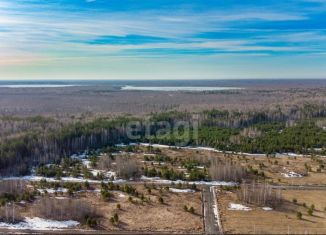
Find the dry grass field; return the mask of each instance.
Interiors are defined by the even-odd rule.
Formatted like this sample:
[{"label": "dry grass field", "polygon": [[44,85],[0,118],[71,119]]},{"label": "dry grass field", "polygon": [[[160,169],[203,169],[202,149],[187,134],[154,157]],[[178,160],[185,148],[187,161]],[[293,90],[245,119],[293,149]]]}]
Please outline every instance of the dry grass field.
[{"label": "dry grass field", "polygon": [[[323,210],[326,205],[326,191],[308,191],[302,190],[298,191],[292,190],[283,190],[282,194],[285,201],[282,206],[271,211],[266,211],[259,207],[251,205],[245,205],[253,209],[250,211],[232,211],[228,209],[230,203],[241,203],[237,201],[236,194],[232,192],[220,191],[218,194],[218,201],[221,213],[223,227],[226,233],[235,234],[326,234],[326,211]],[[312,216],[308,216],[307,209],[301,205],[304,201],[308,207],[314,204],[316,208]],[[297,217],[297,213],[298,211],[302,212],[303,216],[300,221]],[[293,198],[297,199],[297,204],[292,202]]]},{"label": "dry grass field", "polygon": [[[76,219],[73,214],[69,219],[80,221],[81,225],[74,228],[75,229],[117,232],[149,232],[194,233],[199,234],[204,232],[203,222],[202,199],[201,191],[176,193],[170,191],[168,187],[152,184],[149,180],[146,184],[138,182],[129,182],[139,194],[128,193],[122,186],[111,188],[109,192],[111,196],[105,199],[101,193],[100,181],[92,183],[89,187],[83,186],[82,191],[78,190],[71,194],[67,192],[55,194],[51,193],[36,196],[35,200],[23,203],[17,203],[16,210],[16,215],[22,218],[29,217],[36,217],[54,219],[59,219],[46,216],[40,212],[41,201],[48,197],[59,203],[68,203],[69,199],[81,207],[90,208],[97,213],[91,217],[97,219],[97,225],[92,228],[80,218]],[[315,233],[322,234],[326,233],[326,191],[290,190],[282,190],[283,203],[272,210],[264,210],[262,206],[250,205],[240,202],[234,188],[218,188],[218,202],[221,215],[221,219],[225,233],[232,234],[260,234]],[[283,157],[248,156],[233,154],[228,154],[196,149],[154,148],[140,146],[135,148],[129,153],[126,147],[122,147],[115,152],[115,159],[119,156],[128,156],[140,168],[147,167],[159,170],[165,167],[171,168],[178,172],[188,172],[182,162],[192,160],[198,160],[200,169],[209,167],[209,160],[216,159],[222,162],[230,161],[234,164],[243,166],[245,170],[253,169],[259,172],[264,172],[265,178],[250,172],[245,178],[249,181],[254,179],[260,182],[267,182],[282,185],[299,185],[326,184],[326,178],[325,169],[318,170],[321,164],[325,164],[325,158],[299,157]],[[230,203],[237,203],[250,207],[250,211],[228,210]],[[43,188],[51,188],[54,186],[44,186],[40,183],[29,183],[34,190],[39,191]],[[285,177],[284,173],[295,172],[303,177]],[[88,169],[98,171],[105,162],[99,160],[96,167]],[[110,159],[110,163],[113,168],[120,164],[119,161]],[[314,210],[312,215],[308,215],[308,209],[314,204]],[[184,210],[185,206],[194,208],[194,213]],[[111,220],[116,214],[119,218],[117,223]],[[167,186],[179,188],[179,184],[169,185]],[[298,219],[298,212],[302,212],[302,218]],[[191,185],[181,185],[183,189]],[[163,157],[160,161],[154,157]],[[55,216],[60,216],[60,209]]]},{"label": "dry grass field", "polygon": [[[101,224],[107,230],[141,231],[158,231],[173,232],[198,233],[203,231],[201,204],[201,198],[200,193],[191,194],[181,193],[174,193],[166,192],[160,193],[156,190],[148,197],[152,198],[150,203],[132,202],[128,202],[128,196],[124,195],[124,197],[119,193],[115,193],[115,198],[113,203],[105,203],[100,200],[96,200],[89,198],[90,202],[91,203],[98,208],[100,208],[104,215],[105,215]],[[118,213],[120,222],[119,226],[112,226],[109,219],[114,213]],[[192,214],[183,210],[184,205],[195,207],[195,214]],[[162,204],[158,202],[158,198],[161,194],[165,202]],[[117,209],[116,207],[117,203],[121,204],[121,210]]]},{"label": "dry grass field", "polygon": [[[72,197],[68,196],[66,193],[59,195],[48,194],[43,197],[50,197],[60,203],[70,198],[82,205],[88,204],[94,209],[99,216],[97,230],[102,231],[115,231],[164,232],[193,233],[203,233],[203,224],[201,198],[201,192],[189,193],[175,193],[163,188],[157,187],[156,189],[152,189],[150,195],[142,185],[137,185],[136,188],[139,193],[144,193],[146,199],[150,198],[150,201],[142,202],[139,198],[133,197],[131,202],[128,194],[120,191],[112,191],[113,196],[109,201],[105,201],[98,191],[90,192],[83,192],[76,194]],[[40,197],[32,203],[19,204],[16,208],[21,217],[40,217],[39,213],[34,209],[42,198]],[[119,218],[119,223],[113,225],[110,218],[117,214]],[[195,213],[191,213],[184,210],[184,205],[194,208]],[[92,229],[84,225],[80,225],[75,229]],[[159,202],[159,197],[163,197],[164,203]],[[120,204],[120,209],[116,206]]]},{"label": "dry grass field", "polygon": [[[311,158],[310,156],[294,157],[283,156],[281,157],[272,157],[252,156],[248,156],[233,154],[225,154],[202,150],[195,151],[191,150],[171,149],[161,149],[162,153],[169,156],[184,158],[186,157],[191,158],[199,159],[205,162],[210,159],[215,158],[222,160],[228,159],[247,168],[251,167],[259,172],[264,172],[267,182],[282,185],[312,185],[317,184],[322,185],[326,185],[326,169],[320,169],[320,173],[318,170],[322,164],[326,165],[326,158]],[[288,172],[296,172],[304,177],[285,177]]]}]

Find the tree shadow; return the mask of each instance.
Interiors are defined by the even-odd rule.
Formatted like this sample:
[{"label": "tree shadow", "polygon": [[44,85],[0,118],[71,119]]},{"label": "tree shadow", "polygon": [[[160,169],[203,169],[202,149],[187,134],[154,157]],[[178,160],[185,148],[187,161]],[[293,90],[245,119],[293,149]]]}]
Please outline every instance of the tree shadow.
[{"label": "tree shadow", "polygon": [[128,224],[122,221],[119,221],[117,225],[114,226],[121,229],[124,229]]},{"label": "tree shadow", "polygon": [[303,218],[300,220],[312,223],[316,223],[317,222],[304,218]]}]

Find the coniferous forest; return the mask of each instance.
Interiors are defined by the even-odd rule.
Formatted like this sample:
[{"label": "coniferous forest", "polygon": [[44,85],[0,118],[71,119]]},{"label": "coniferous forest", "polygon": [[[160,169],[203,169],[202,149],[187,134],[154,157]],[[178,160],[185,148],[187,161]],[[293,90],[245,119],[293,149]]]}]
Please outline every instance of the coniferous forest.
[{"label": "coniferous forest", "polygon": [[[213,147],[222,151],[228,151],[271,154],[289,152],[307,154],[324,154],[326,150],[326,110],[324,106],[310,105],[304,105],[300,107],[293,107],[289,110],[278,109],[266,111],[232,111],[215,109],[195,113],[178,111],[161,112],[141,117],[135,117],[128,115],[108,118],[104,117],[63,122],[53,117],[45,117],[41,116],[27,117],[3,116],[0,121],[0,125],[3,130],[0,145],[0,167],[1,175],[20,175],[27,174],[31,166],[57,161],[66,156],[89,149],[95,149],[120,143],[139,142],[146,142],[173,145],[184,145]],[[128,124],[137,122],[139,126],[132,132],[137,132],[138,139],[130,139],[128,135]],[[192,123],[186,136],[182,133],[186,130],[173,128],[179,122]],[[160,131],[162,122],[168,123],[171,131],[167,134]]]}]

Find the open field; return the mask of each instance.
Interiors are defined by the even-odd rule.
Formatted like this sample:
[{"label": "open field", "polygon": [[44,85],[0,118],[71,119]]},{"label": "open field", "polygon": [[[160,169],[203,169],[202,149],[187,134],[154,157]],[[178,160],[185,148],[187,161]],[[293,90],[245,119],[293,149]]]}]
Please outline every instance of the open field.
[{"label": "open field", "polygon": [[[211,152],[213,151],[199,150],[194,151],[192,150],[170,149],[161,149],[161,152],[169,156],[173,156],[193,158],[200,159],[205,162],[213,159],[217,159],[221,161],[230,160],[234,163],[239,164],[246,168],[249,168],[258,173],[264,173],[263,180],[273,184],[284,185],[326,185],[326,169],[320,166],[326,165],[326,157],[310,156],[288,156],[284,155],[275,157],[267,157],[253,154],[249,156],[242,154],[230,154]],[[293,175],[290,173],[298,173]]]},{"label": "open field", "polygon": [[[51,215],[41,211],[39,206],[52,208],[50,200],[63,205],[70,201],[82,205],[80,213],[92,213],[92,218],[96,218],[96,224],[89,227],[83,218],[71,216],[80,223],[73,229],[126,232],[130,231],[139,232],[154,232],[204,233],[202,206],[213,207],[215,198],[210,198],[206,195],[209,201],[203,202],[201,188],[204,180],[210,181],[212,170],[211,161],[223,164],[232,163],[233,167],[240,166],[248,173],[242,176],[244,181],[255,180],[259,182],[267,182],[282,186],[293,185],[323,185],[325,174],[324,169],[317,173],[316,168],[324,162],[323,158],[305,156],[277,157],[269,157],[257,155],[243,156],[245,155],[222,153],[200,149],[184,149],[161,147],[162,148],[137,145],[119,145],[88,153],[76,154],[55,164],[49,164],[35,169],[35,179],[31,182],[26,180],[28,191],[34,193],[34,199],[28,200],[23,203],[18,202],[16,209],[16,216],[23,218],[35,217],[55,219],[68,219],[68,217],[59,217],[68,208],[50,209]],[[231,211],[227,209],[230,203],[239,203],[232,185],[225,182],[226,188],[219,188],[217,195],[218,203],[225,233],[285,233],[289,230],[295,232],[323,232],[325,215],[324,208],[326,204],[326,191],[288,190],[282,190],[282,197],[285,203],[271,211],[263,211],[262,206],[248,205],[252,211]],[[315,204],[315,210],[312,217],[307,215],[307,207]],[[233,175],[228,176],[224,175],[213,179],[231,181]],[[140,180],[132,181],[128,180],[132,175],[136,177],[143,175]],[[303,220],[298,220],[296,215],[299,210],[303,215]],[[119,221],[111,222],[116,213]],[[196,188],[188,181],[198,184]],[[215,221],[214,216],[206,215]],[[247,221],[260,221],[252,224]],[[291,201],[296,198],[296,205]],[[301,205],[306,202],[306,209]],[[48,181],[41,181],[42,177]],[[275,224],[279,225],[274,230]]]},{"label": "open field", "polygon": [[[96,213],[98,217],[98,223],[93,229],[101,231],[114,231],[163,232],[194,233],[201,233],[203,230],[201,204],[201,197],[200,192],[192,193],[174,193],[162,188],[151,189],[150,195],[143,186],[138,185],[136,188],[138,192],[144,194],[146,199],[145,202],[134,196],[131,202],[128,194],[124,192],[116,190],[112,192],[111,198],[107,201],[102,198],[100,192],[96,190],[96,185],[93,192],[84,192],[76,193],[72,196],[66,193],[46,194],[42,196],[36,196],[35,202],[20,204],[16,207],[17,215],[18,211],[21,217],[40,217],[37,207],[40,202],[46,198],[49,200],[54,200],[55,203],[66,203],[65,201],[73,200],[81,206],[89,205]],[[110,219],[114,214],[118,214],[119,222],[115,224],[110,223]],[[195,213],[189,213],[184,210],[184,205],[195,208]],[[74,229],[93,230],[84,225],[80,225]],[[161,204],[158,200],[160,196],[165,201]],[[116,208],[119,203],[120,209]],[[67,210],[65,213],[69,213]]]},{"label": "open field", "polygon": [[[203,212],[203,207],[214,207],[215,201],[206,193],[204,202],[201,190],[212,191],[212,187],[208,188],[202,180],[207,180],[208,185],[211,179],[206,178],[212,174],[211,161],[225,164],[231,161],[234,167],[240,166],[247,170],[247,176],[243,175],[245,181],[254,180],[258,182],[269,182],[275,185],[312,185],[318,176],[320,185],[325,181],[326,175],[324,171],[317,173],[306,172],[305,166],[309,165],[314,171],[324,159],[305,157],[279,157],[247,156],[221,153],[200,149],[182,149],[161,147],[116,145],[116,146],[93,152],[76,154],[55,164],[49,164],[35,169],[35,176],[26,181],[27,191],[33,195],[30,199],[16,202],[15,209],[17,219],[38,217],[59,220],[71,219],[80,223],[71,229],[90,231],[109,232],[153,232],[204,233]],[[217,187],[217,196],[222,224],[225,233],[285,233],[289,231],[296,233],[308,232],[313,233],[323,233],[325,224],[326,191],[290,190],[282,190],[283,203],[269,211],[262,210],[263,206],[248,204],[250,211],[233,211],[228,210],[230,203],[242,204],[236,194],[236,189],[233,184],[221,184],[225,187]],[[77,208],[55,208],[57,204],[67,205],[66,203],[81,205]],[[90,216],[97,224],[89,224],[80,214]],[[287,172],[297,172],[301,177],[284,177]],[[307,210],[313,203],[315,207],[313,215],[309,217]],[[216,221],[214,209],[209,211],[214,215],[205,215],[211,220]],[[131,175],[137,176],[146,175],[137,180],[128,180]],[[298,211],[302,212],[302,220],[297,219]],[[264,176],[256,173],[255,169],[264,172]],[[118,216],[118,221],[112,221],[114,216]],[[199,185],[195,186],[186,182],[194,182]],[[3,190],[9,186],[3,182]],[[72,214],[68,210],[76,210],[76,214]],[[222,180],[226,177],[234,177],[223,174]],[[49,208],[45,212],[41,208]],[[292,203],[295,198],[297,203]],[[302,203],[307,203],[305,208]],[[46,181],[41,180],[43,176]]]},{"label": "open field", "polygon": [[[3,192],[11,191],[13,196],[24,192],[26,199],[17,199],[13,208],[11,203],[5,207],[1,207],[0,214],[3,221],[11,222],[14,217],[17,224],[25,218],[44,218],[59,221],[65,221],[72,220],[78,222],[78,226],[69,227],[69,229],[82,230],[88,230],[126,232],[156,232],[203,233],[203,222],[202,199],[200,188],[195,189],[189,185],[177,184],[158,184],[154,182],[124,181],[119,178],[128,173],[123,171],[119,168],[128,167],[125,163],[131,159],[133,165],[132,170],[136,167],[142,168],[147,166],[153,169],[164,171],[168,166],[177,171],[183,160],[175,158],[176,162],[172,163],[163,158],[171,158],[156,150],[149,150],[145,148],[134,148],[132,152],[125,152],[125,147],[115,148],[114,152],[87,155],[83,154],[72,156],[70,160],[66,159],[59,164],[51,164],[35,169],[38,176],[47,176],[46,180],[28,181],[30,180],[18,181],[11,179],[1,182]],[[70,177],[70,181],[66,182],[58,176],[50,177],[54,169],[59,172],[62,168],[61,174],[65,174],[65,177]],[[12,200],[8,195],[1,192],[3,205],[8,200]],[[152,157],[156,159],[160,155],[160,162],[147,159]],[[122,163],[119,158],[125,158]],[[186,172],[185,168],[180,172]],[[184,160],[189,159],[184,156]],[[85,220],[85,216],[90,219]],[[0,228],[4,226],[0,224]]]},{"label": "open field", "polygon": [[[292,190],[283,190],[282,193],[285,201],[283,205],[271,211],[266,211],[259,207],[252,205],[246,205],[252,209],[249,211],[232,211],[228,209],[230,203],[239,203],[234,192],[226,191],[219,191],[218,196],[218,202],[220,207],[223,226],[225,233],[238,234],[325,234],[326,230],[326,211],[324,211],[326,203],[326,191],[308,191],[302,190],[298,191]],[[304,201],[308,207],[313,204],[315,205],[315,210],[312,216],[307,215],[307,209],[301,205]],[[297,213],[298,211],[302,212],[303,216],[300,221],[297,217]],[[292,202],[293,198],[297,198],[298,202],[297,204]]]},{"label": "open field", "polygon": [[[128,196],[119,194],[115,198],[114,203],[104,203],[91,197],[87,199],[97,208],[99,208],[106,215],[101,224],[105,230],[148,231],[182,232],[189,233],[198,233],[203,232],[201,204],[201,198],[200,193],[172,193],[166,190],[161,193],[157,190],[152,190],[151,195],[145,195],[145,197],[150,197],[152,202],[148,203],[128,202]],[[109,214],[118,213],[121,224],[118,226],[112,226],[109,220]],[[196,214],[192,214],[188,212],[185,212],[183,208],[186,204],[195,208]],[[164,199],[165,203],[161,204],[157,201],[160,196]],[[116,209],[117,202],[121,204],[121,210]]]}]

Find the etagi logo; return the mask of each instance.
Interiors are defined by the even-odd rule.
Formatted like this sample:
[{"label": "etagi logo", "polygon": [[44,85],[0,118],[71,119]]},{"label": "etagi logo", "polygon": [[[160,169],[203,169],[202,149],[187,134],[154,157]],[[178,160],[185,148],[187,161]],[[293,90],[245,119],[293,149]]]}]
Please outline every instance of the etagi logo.
[{"label": "etagi logo", "polygon": [[172,122],[166,121],[153,122],[147,121],[131,121],[126,125],[126,129],[127,137],[132,141],[149,140],[153,139],[158,140],[168,140],[173,142],[176,144],[181,146],[191,144],[189,143],[195,144],[197,143],[198,135],[198,120],[192,117],[191,121],[176,121]]}]

